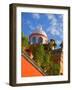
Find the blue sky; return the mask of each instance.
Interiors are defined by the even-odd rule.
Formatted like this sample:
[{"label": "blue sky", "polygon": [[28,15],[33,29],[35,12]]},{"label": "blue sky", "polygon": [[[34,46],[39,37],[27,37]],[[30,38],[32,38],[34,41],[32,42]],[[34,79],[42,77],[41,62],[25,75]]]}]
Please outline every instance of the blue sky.
[{"label": "blue sky", "polygon": [[23,31],[25,36],[29,36],[33,31],[34,29],[35,31],[35,28],[39,27],[37,26],[42,26],[43,29],[46,33],[48,37],[48,40],[53,39],[55,39],[58,46],[56,47],[59,47],[59,45],[63,39],[63,15],[61,14],[55,14],[41,13],[28,13],[22,12],[21,15],[21,19],[22,23],[21,21],[22,29],[22,33]]}]

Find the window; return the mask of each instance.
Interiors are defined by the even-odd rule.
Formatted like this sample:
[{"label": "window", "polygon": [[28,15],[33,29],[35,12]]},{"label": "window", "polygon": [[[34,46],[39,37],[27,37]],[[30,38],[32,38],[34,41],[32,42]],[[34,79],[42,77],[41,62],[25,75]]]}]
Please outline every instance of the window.
[{"label": "window", "polygon": [[36,42],[36,37],[33,37],[32,39],[32,43],[35,44]]},{"label": "window", "polygon": [[40,37],[39,36],[38,43],[42,44],[43,43],[43,39]]}]

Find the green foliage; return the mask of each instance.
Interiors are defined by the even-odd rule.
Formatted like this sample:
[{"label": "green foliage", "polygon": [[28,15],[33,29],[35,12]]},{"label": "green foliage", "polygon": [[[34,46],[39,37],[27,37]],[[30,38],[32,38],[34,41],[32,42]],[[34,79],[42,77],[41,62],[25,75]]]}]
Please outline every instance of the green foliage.
[{"label": "green foliage", "polygon": [[28,37],[24,36],[24,33],[22,31],[22,50],[23,48],[23,47],[27,47],[29,45],[28,41]]},{"label": "green foliage", "polygon": [[24,33],[22,32],[21,31],[21,36],[24,37]]},{"label": "green foliage", "polygon": [[53,75],[58,75],[60,70],[60,64],[53,64],[53,69],[52,67],[53,71]]},{"label": "green foliage", "polygon": [[52,50],[48,51],[46,49],[45,50],[43,45],[40,45],[36,46],[38,45],[34,45],[30,47],[32,48],[31,49],[34,57],[33,58],[38,66],[40,66],[46,74],[51,75],[59,75],[60,68],[60,64],[55,64],[54,62],[53,53],[52,55]]},{"label": "green foliage", "polygon": [[33,51],[34,59],[37,65],[40,66],[42,65],[44,59],[43,59],[45,52],[44,54],[44,49],[43,45],[40,45],[36,47],[33,47]]},{"label": "green foliage", "polygon": [[60,69],[60,64],[56,64],[55,65],[54,60],[51,47],[53,46],[56,47],[56,44],[54,40],[51,40],[49,44],[48,43],[48,47],[46,44],[46,46],[41,44],[39,45],[29,45],[28,41],[28,37],[24,36],[24,34],[22,31],[22,49],[25,47],[29,47],[33,54],[33,59],[39,67],[41,67],[46,74],[49,75],[59,75]]},{"label": "green foliage", "polygon": [[45,72],[49,75],[52,75],[53,74],[52,69],[53,61],[51,51],[47,52],[49,53],[45,53],[44,60],[44,61],[42,65],[42,67],[44,71]]}]

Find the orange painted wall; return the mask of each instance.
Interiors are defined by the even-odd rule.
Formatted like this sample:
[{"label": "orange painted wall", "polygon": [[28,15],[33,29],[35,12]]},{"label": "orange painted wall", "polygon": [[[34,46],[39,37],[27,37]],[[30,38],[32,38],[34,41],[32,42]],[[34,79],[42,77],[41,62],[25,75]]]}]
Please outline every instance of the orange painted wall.
[{"label": "orange painted wall", "polygon": [[25,59],[22,55],[21,58],[22,59],[21,62],[21,76],[24,77],[39,76],[43,76],[35,67],[26,60],[26,57]]}]

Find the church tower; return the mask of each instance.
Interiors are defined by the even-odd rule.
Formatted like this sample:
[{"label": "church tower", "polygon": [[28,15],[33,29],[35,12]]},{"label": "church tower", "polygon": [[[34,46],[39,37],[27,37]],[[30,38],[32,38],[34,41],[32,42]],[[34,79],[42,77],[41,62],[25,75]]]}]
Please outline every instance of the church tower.
[{"label": "church tower", "polygon": [[29,40],[30,44],[48,44],[48,39],[47,35],[43,29],[42,26],[40,26],[36,28],[29,37]]}]

